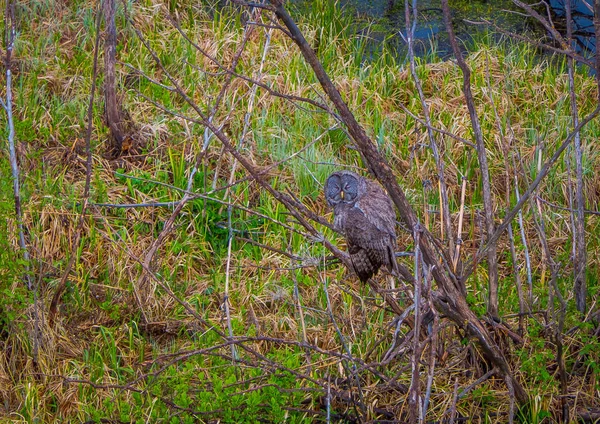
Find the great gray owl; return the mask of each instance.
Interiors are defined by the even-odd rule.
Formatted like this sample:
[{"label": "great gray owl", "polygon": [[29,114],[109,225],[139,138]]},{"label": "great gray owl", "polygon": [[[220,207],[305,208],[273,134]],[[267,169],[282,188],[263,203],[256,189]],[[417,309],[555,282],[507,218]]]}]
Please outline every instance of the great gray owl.
[{"label": "great gray owl", "polygon": [[325,197],[328,203],[334,210],[334,228],[345,235],[352,264],[356,273],[361,281],[365,282],[378,272],[379,268],[384,265],[391,271],[396,269],[395,254],[396,239],[395,226],[395,213],[391,200],[381,186],[376,182],[365,178],[349,171],[339,171],[331,174],[325,184]]}]

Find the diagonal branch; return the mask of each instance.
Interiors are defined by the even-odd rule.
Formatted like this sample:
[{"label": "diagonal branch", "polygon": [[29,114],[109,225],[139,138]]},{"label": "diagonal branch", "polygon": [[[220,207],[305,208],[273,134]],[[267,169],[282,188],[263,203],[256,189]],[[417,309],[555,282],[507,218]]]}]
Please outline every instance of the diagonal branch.
[{"label": "diagonal branch", "polygon": [[[442,0],[442,6],[445,24],[454,55],[463,74],[463,92],[469,113],[474,136],[476,141],[476,148],[482,181],[483,203],[486,230],[488,239],[494,232],[495,227],[494,222],[494,206],[491,192],[490,175],[485,144],[478,115],[476,110],[470,82],[471,72],[463,57],[458,45],[452,24],[448,0]],[[488,268],[488,300],[487,311],[493,318],[498,318],[498,275],[497,252],[496,244],[491,244],[487,252]]]},{"label": "diagonal branch", "polygon": [[264,178],[260,169],[238,151],[229,137],[225,134],[221,128],[215,126],[203,110],[188,95],[177,80],[169,73],[156,53],[149,44],[139,29],[137,28],[129,15],[127,8],[125,8],[125,16],[135,33],[151,56],[154,61],[161,70],[166,78],[170,81],[176,92],[198,115],[201,121],[216,137],[222,144],[225,151],[233,156],[248,172],[255,181],[272,196],[281,203],[289,210],[291,214],[314,238],[320,242],[346,265],[350,266],[349,258],[347,254],[341,251],[321,234],[308,220],[311,215],[315,215],[306,206],[292,198],[292,197],[277,190]]},{"label": "diagonal branch", "polygon": [[472,260],[471,264],[467,267],[465,272],[462,277],[465,281],[474,271],[474,265],[485,255],[492,244],[495,244],[502,234],[534,192],[548,174],[550,170],[573,140],[575,135],[586,125],[600,114],[600,103],[593,111],[582,119],[572,132],[570,132],[561,145],[547,162],[542,167],[534,181],[529,186],[519,199],[514,207],[506,215],[502,223],[498,226],[493,234],[489,237],[487,242],[477,253]]},{"label": "diagonal branch", "polygon": [[[583,179],[582,146],[579,130],[574,135],[575,171],[576,176],[575,187],[575,210],[570,214],[574,223],[573,239],[574,291],[577,310],[585,316],[586,310],[586,297],[587,293],[586,276],[586,263],[587,259],[585,235],[585,218],[584,211],[585,203],[583,191]],[[575,91],[575,81],[574,77],[575,69],[572,58],[567,57],[569,94],[572,122],[575,128],[578,123],[578,114],[577,97]],[[567,24],[567,38],[570,45],[574,45],[573,36],[571,9],[571,2],[570,0],[565,3],[565,7]]]},{"label": "diagonal branch", "polygon": [[94,48],[94,56],[92,74],[92,81],[87,113],[87,126],[85,138],[86,150],[86,176],[82,207],[79,217],[75,237],[71,249],[71,256],[53,296],[49,311],[49,322],[52,327],[56,315],[60,299],[66,287],[67,281],[74,264],[77,257],[76,250],[80,242],[83,229],[83,225],[87,210],[89,199],[91,181],[92,167],[91,139],[93,124],[93,108],[96,88],[96,84],[98,69],[98,55],[100,36],[100,25],[102,17],[102,5],[100,4],[97,11],[96,26],[96,36]]},{"label": "diagonal branch", "polygon": [[[275,7],[276,14],[288,29],[303,55],[305,59],[311,66],[322,87],[335,106],[369,169],[383,185],[397,207],[402,218],[412,233],[418,221],[415,213],[408,201],[404,192],[399,186],[391,168],[385,159],[377,149],[373,141],[369,139],[364,130],[356,120],[322,66],[315,53],[283,5],[280,0],[270,0]],[[421,236],[419,245],[425,263],[432,268],[432,273],[441,291],[433,294],[435,306],[452,319],[459,327],[464,328],[477,339],[485,355],[499,370],[502,376],[512,383],[518,403],[524,406],[528,401],[528,396],[520,383],[515,379],[505,358],[485,328],[470,309],[459,289],[443,271],[443,267],[429,242],[428,238]]]}]

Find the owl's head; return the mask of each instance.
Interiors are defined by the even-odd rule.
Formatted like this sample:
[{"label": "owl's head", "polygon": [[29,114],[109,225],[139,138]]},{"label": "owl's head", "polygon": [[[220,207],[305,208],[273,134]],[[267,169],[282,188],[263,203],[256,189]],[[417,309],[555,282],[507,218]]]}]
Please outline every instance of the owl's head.
[{"label": "owl's head", "polygon": [[325,186],[325,197],[329,205],[332,207],[342,203],[353,204],[362,193],[364,193],[364,178],[350,171],[339,171],[331,174],[326,181]]}]

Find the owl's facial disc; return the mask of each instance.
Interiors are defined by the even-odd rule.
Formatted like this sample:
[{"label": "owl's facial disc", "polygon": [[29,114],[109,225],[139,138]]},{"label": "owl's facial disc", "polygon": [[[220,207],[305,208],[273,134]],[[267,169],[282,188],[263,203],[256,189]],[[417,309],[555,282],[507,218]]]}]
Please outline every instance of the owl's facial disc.
[{"label": "owl's facial disc", "polygon": [[348,202],[353,202],[357,198],[358,194],[358,185],[359,187],[358,181],[354,176],[350,175],[344,175],[341,180],[341,190],[344,195],[341,195],[343,201]]},{"label": "owl's facial disc", "polygon": [[328,178],[326,185],[325,190],[326,199],[331,206],[335,205],[343,201],[343,198],[341,192],[341,179],[339,175],[333,175]]},{"label": "owl's facial disc", "polygon": [[341,172],[339,173],[335,173],[330,176],[326,182],[325,187],[325,196],[328,203],[331,207],[343,204],[352,204],[357,201],[359,192],[360,181],[355,174],[347,172]]}]

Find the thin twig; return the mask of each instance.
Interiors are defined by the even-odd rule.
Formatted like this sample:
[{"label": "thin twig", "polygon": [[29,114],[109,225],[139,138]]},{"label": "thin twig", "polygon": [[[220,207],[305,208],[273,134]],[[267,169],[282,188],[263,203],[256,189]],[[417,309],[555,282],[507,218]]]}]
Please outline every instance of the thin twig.
[{"label": "thin twig", "polygon": [[564,56],[572,58],[579,63],[582,63],[591,68],[595,67],[592,61],[579,54],[571,49],[564,49],[542,42],[538,39],[534,39],[525,35],[509,31],[489,20],[475,21],[464,19],[465,22],[476,25],[484,25],[490,28],[495,32],[536,47],[542,50]]},{"label": "thin twig", "polygon": [[[200,193],[190,192],[160,181],[146,179],[141,177],[115,173],[117,175],[127,178],[148,182],[178,190],[189,196],[189,200],[198,199],[196,198],[212,201],[227,206],[231,206],[240,210],[270,221],[287,229],[295,232],[308,238],[310,235],[299,230],[283,222],[261,213],[253,209],[247,208],[241,205],[225,201],[215,197]],[[153,207],[166,207],[173,208],[179,205],[182,201],[175,201],[171,202],[157,202],[129,204],[95,203],[90,203],[88,204],[100,207],[119,208]],[[215,192],[210,190],[209,194]]]},{"label": "thin twig", "polygon": [[[520,233],[521,241],[523,245],[523,250],[525,258],[526,264],[526,269],[528,288],[528,297],[529,307],[533,307],[533,283],[531,263],[526,233],[525,232],[525,227],[524,223],[522,210],[519,210],[518,215],[518,221]],[[520,194],[518,186],[518,180],[515,172],[514,180],[515,178],[515,196],[517,203],[520,199]],[[513,164],[513,168],[517,168]],[[514,163],[514,157],[513,160]]]},{"label": "thin twig", "polygon": [[414,338],[413,354],[411,357],[411,366],[412,370],[411,377],[411,383],[408,396],[410,419],[410,423],[417,423],[420,419],[421,415],[419,409],[421,408],[419,368],[421,351],[422,349],[420,344],[419,331],[421,324],[421,294],[422,284],[421,277],[422,273],[421,271],[422,261],[420,256],[419,240],[421,236],[420,225],[416,225],[413,237],[415,241],[414,270],[415,281],[414,290]]},{"label": "thin twig", "polygon": [[85,138],[86,154],[86,175],[84,191],[82,196],[83,200],[75,235],[71,248],[71,255],[60,281],[56,288],[50,305],[48,318],[51,326],[53,325],[60,299],[65,289],[72,268],[77,257],[76,251],[79,247],[84,221],[86,215],[89,200],[91,180],[92,168],[91,138],[93,125],[93,108],[96,88],[96,84],[98,69],[98,55],[101,31],[100,26],[102,18],[102,4],[99,4],[96,13],[96,36],[94,48],[94,54],[92,74],[92,81],[87,113],[87,126]]},{"label": "thin twig", "polygon": [[[302,333],[302,342],[307,345],[308,341],[306,330],[306,327],[300,294],[298,280],[295,269],[290,270],[290,271],[294,285],[294,299],[296,302],[297,311],[299,320],[300,320]],[[293,233],[290,232],[289,236],[288,247],[288,256],[291,260],[291,267],[294,268],[298,258],[293,255],[292,251],[292,247]],[[308,349],[305,350],[307,363],[308,363],[310,369],[311,359],[310,354]]]},{"label": "thin twig", "polygon": [[[244,124],[238,143],[237,149],[240,150],[243,148],[245,140],[251,124],[251,118],[254,108],[255,100],[258,86],[257,84],[253,84],[248,101],[248,109],[244,116]],[[265,35],[265,42],[263,47],[263,51],[258,71],[255,79],[259,82],[262,77],[264,66],[269,49],[271,40],[272,29],[269,29]],[[230,175],[228,183],[230,184],[234,181],[236,170],[239,162],[235,159],[230,170]],[[227,198],[229,194],[229,189],[227,189],[225,193],[225,198]]]},{"label": "thin twig", "polygon": [[[545,204],[552,207],[554,209],[558,209],[569,212],[575,212],[576,210],[567,206],[563,206],[553,202],[551,202],[545,199],[539,195],[536,195],[535,198]],[[600,211],[596,210],[583,209],[585,214],[596,215],[600,215]]]},{"label": "thin twig", "polygon": [[468,386],[461,390],[459,394],[457,395],[457,399],[461,399],[468,395],[471,390],[472,390],[479,385],[487,380],[498,371],[497,370],[496,368],[493,368],[487,372],[475,381]]},{"label": "thin twig", "polygon": [[429,363],[425,396],[424,398],[421,419],[422,422],[426,422],[427,412],[430,401],[436,362],[437,354],[437,347],[439,327],[439,316],[433,305],[433,300],[431,297],[431,292],[428,295],[428,301],[430,310],[433,315],[433,324],[431,327],[430,342]]},{"label": "thin twig", "polygon": [[[462,178],[461,191],[460,205],[459,212],[459,217],[456,242],[457,244],[453,260],[452,267],[453,272],[456,273],[460,270],[457,270],[460,259],[460,254],[462,243],[462,232],[464,219],[465,201],[467,182],[466,176]],[[463,292],[465,290],[463,287]],[[464,282],[463,285],[464,288]]]},{"label": "thin twig", "polygon": [[454,424],[454,423],[456,416],[456,409],[458,398],[458,377],[456,377],[454,387],[451,406],[450,411],[449,424]]},{"label": "thin twig", "polygon": [[357,413],[362,414],[366,413],[366,408],[363,395],[362,386],[355,362],[354,361],[353,356],[345,340],[345,338],[338,326],[334,316],[331,304],[328,287],[328,277],[321,273],[322,277],[323,287],[327,304],[327,311],[330,320],[338,336],[347,356],[350,359],[342,361],[345,367],[352,375],[355,381],[359,398],[358,406],[360,407],[360,412],[357,409]]},{"label": "thin twig", "polygon": [[443,158],[440,154],[434,132],[432,128],[430,111],[423,91],[421,82],[416,69],[414,49],[414,35],[417,24],[418,15],[417,4],[417,0],[412,0],[412,25],[410,25],[411,19],[410,13],[409,0],[405,0],[406,41],[408,48],[409,61],[411,74],[417,89],[426,124],[427,132],[429,140],[429,145],[436,164],[439,187],[442,224],[441,228],[443,241],[445,233],[448,238],[449,254],[453,258],[456,249],[455,240],[452,229],[447,187],[445,176],[445,166]]},{"label": "thin twig", "polygon": [[487,312],[496,319],[498,316],[498,286],[499,278],[498,274],[497,253],[496,241],[492,242],[490,239],[495,230],[494,215],[494,205],[491,190],[490,174],[485,144],[479,118],[476,109],[470,81],[471,72],[462,55],[455,36],[449,9],[448,0],[442,0],[442,6],[445,24],[451,46],[455,57],[463,75],[463,83],[462,90],[468,110],[475,139],[481,178],[481,183],[483,195],[483,206],[488,244],[487,254],[488,270],[488,299]]},{"label": "thin twig", "polygon": [[251,83],[252,84],[262,88],[272,95],[278,97],[291,101],[293,103],[300,102],[304,102],[314,106],[324,112],[328,113],[332,113],[328,106],[308,98],[292,95],[285,94],[272,89],[272,88],[265,84],[244,75],[235,72],[235,69],[228,68],[222,64],[209,54],[196,43],[192,41],[175,20],[168,16],[171,23],[184,38],[190,44],[203,55],[226,73]]},{"label": "thin twig", "polygon": [[427,121],[421,118],[417,115],[412,112],[402,103],[398,102],[399,107],[412,118],[428,129],[454,139],[467,146],[474,148],[477,146],[468,140],[457,135],[449,131],[439,128],[433,126],[427,123]]},{"label": "thin twig", "polygon": [[[403,314],[398,316],[394,319],[395,329],[393,336],[392,343],[383,357],[381,363],[386,364],[396,357],[399,351],[396,347],[399,340],[400,330],[403,323],[408,316],[415,308],[415,303],[406,308]],[[404,342],[408,342],[408,337],[404,337]],[[368,354],[364,356],[368,357]]]},{"label": "thin twig", "polygon": [[13,184],[13,192],[16,222],[18,231],[18,242],[25,264],[24,281],[29,290],[34,290],[33,283],[30,273],[30,255],[27,246],[24,233],[19,176],[19,171],[15,141],[15,131],[13,111],[12,74],[12,56],[15,44],[16,33],[15,12],[15,6],[13,1],[9,0],[6,2],[5,17],[5,26],[6,54],[4,60],[6,80],[6,101],[0,98],[1,104],[7,114],[9,155]]},{"label": "thin twig", "polygon": [[[583,192],[583,165],[582,160],[583,154],[581,142],[580,131],[575,131],[573,147],[575,155],[575,205],[576,211],[571,214],[574,222],[573,243],[574,292],[577,310],[584,316],[586,312],[586,298],[587,294],[586,275],[586,262],[587,258],[585,236],[585,221],[584,208],[585,204]],[[568,79],[570,106],[573,128],[578,127],[578,110],[574,76],[575,71],[573,61],[570,57],[567,57]],[[567,29],[567,41],[572,48],[574,44],[572,30],[571,1],[569,0],[565,2],[565,6]]]},{"label": "thin twig", "polygon": [[[228,228],[228,235],[227,254],[225,278],[225,284],[223,298],[223,308],[226,319],[228,333],[230,338],[233,338],[233,330],[230,311],[229,291],[230,281],[230,276],[232,249],[233,234],[231,217],[232,219],[232,208],[230,205],[227,209],[228,213],[228,218],[227,222]],[[232,361],[235,362],[238,358],[237,351],[235,345],[231,344]]]}]

